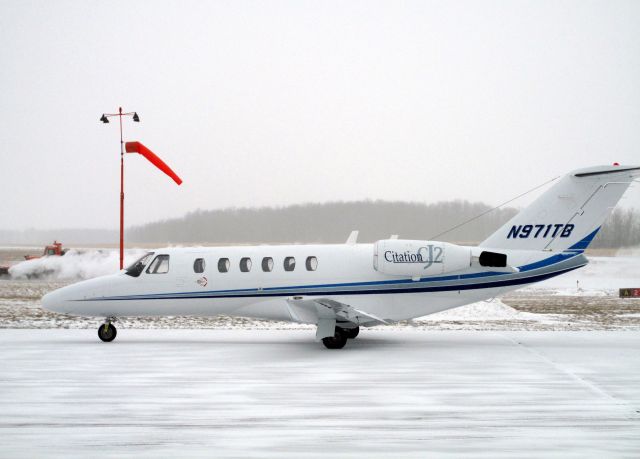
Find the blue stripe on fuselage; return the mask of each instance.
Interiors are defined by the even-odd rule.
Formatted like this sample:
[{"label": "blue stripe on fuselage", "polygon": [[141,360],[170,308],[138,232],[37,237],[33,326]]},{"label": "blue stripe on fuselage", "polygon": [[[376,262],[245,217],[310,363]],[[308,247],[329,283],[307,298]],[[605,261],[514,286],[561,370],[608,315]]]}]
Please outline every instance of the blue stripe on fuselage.
[{"label": "blue stripe on fuselage", "polygon": [[[577,266],[531,276],[522,276],[514,277],[512,273],[496,272],[487,272],[424,278],[419,281],[408,279],[330,284],[288,286],[278,287],[222,290],[133,295],[95,298],[75,301],[100,301],[170,299],[228,298],[289,296],[304,295],[308,296],[370,294],[410,293],[480,289],[532,283],[564,273],[585,265],[584,263]],[[540,261],[526,265],[520,266],[520,273],[538,269],[561,263],[579,255],[575,253],[561,253]],[[447,281],[457,281],[507,275],[511,278],[481,283],[457,283],[449,285],[436,285],[430,286],[424,285]],[[401,288],[402,285],[411,285],[411,288]],[[364,287],[381,287],[379,288],[362,288]]]}]

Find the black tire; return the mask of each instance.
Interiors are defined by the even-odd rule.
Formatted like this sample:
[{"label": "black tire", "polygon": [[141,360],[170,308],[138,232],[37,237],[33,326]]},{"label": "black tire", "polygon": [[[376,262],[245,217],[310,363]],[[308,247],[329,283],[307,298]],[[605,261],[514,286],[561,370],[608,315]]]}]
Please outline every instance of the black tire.
[{"label": "black tire", "polygon": [[348,339],[341,331],[337,326],[333,337],[326,337],[322,339],[324,346],[329,349],[342,349],[346,344]]},{"label": "black tire", "polygon": [[100,339],[104,342],[109,342],[113,341],[116,337],[117,331],[116,327],[112,324],[102,324],[98,329],[98,335]]},{"label": "black tire", "polygon": [[350,339],[354,339],[358,336],[359,332],[359,327],[354,327],[356,328],[340,328],[341,333],[346,336],[346,338]]}]

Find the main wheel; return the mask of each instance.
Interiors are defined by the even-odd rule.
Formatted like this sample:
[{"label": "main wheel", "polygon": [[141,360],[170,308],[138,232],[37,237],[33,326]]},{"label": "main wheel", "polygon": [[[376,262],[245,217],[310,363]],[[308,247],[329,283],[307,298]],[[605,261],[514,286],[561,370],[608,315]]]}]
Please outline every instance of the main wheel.
[{"label": "main wheel", "polygon": [[359,333],[359,327],[354,327],[356,328],[340,328],[341,333],[347,337],[345,338],[352,339],[353,339],[357,337]]},{"label": "main wheel", "polygon": [[100,339],[104,342],[109,342],[113,341],[116,337],[117,333],[117,329],[113,324],[109,323],[105,323],[98,328],[98,335]]},{"label": "main wheel", "polygon": [[326,337],[322,339],[324,346],[329,349],[340,349],[344,347],[347,343],[347,339],[346,335],[342,333],[340,328],[336,327],[335,332],[333,337]]}]

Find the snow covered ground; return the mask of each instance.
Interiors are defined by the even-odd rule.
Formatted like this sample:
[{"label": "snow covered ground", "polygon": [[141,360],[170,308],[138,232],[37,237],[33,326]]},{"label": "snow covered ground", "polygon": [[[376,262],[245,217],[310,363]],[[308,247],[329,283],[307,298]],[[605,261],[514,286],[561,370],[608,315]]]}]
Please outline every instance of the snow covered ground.
[{"label": "snow covered ground", "polygon": [[640,287],[640,256],[594,257],[588,256],[589,264],[584,267],[550,279],[523,290],[524,291],[549,291],[557,295],[580,296],[603,296],[607,294],[618,294],[618,288],[627,288]]},{"label": "snow covered ground", "polygon": [[115,343],[99,343],[94,330],[0,330],[0,457],[270,457],[287,458],[310,457],[475,457],[498,458],[527,457],[638,457],[640,446],[640,335],[636,332],[510,332],[383,330],[365,330],[342,351],[329,351],[313,341],[313,330],[121,330]]}]

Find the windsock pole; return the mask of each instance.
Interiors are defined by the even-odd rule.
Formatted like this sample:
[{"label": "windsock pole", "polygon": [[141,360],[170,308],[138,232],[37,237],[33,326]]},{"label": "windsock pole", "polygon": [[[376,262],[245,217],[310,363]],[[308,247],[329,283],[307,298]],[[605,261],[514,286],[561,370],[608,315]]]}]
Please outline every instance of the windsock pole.
[{"label": "windsock pole", "polygon": [[122,115],[122,108],[119,106],[120,141],[121,158],[120,179],[120,215],[119,238],[119,265],[121,271],[123,269],[124,257],[124,145],[123,138]]},{"label": "windsock pole", "polygon": [[108,117],[119,116],[120,134],[120,151],[121,155],[120,174],[120,255],[120,269],[123,270],[124,260],[124,158],[125,148],[127,153],[138,153],[147,159],[155,166],[170,177],[179,185],[182,183],[182,179],[165,163],[154,153],[138,141],[124,143],[123,138],[123,131],[122,116],[132,116],[134,122],[140,122],[138,114],[134,112],[123,113],[122,109],[120,106],[118,113],[112,114],[103,114],[100,120],[104,123],[109,123]]},{"label": "windsock pole", "polygon": [[119,228],[120,232],[119,237],[119,262],[120,270],[123,270],[124,260],[124,152],[123,129],[122,116],[132,116],[134,122],[139,122],[140,120],[137,112],[131,112],[123,113],[122,107],[119,107],[118,113],[108,114],[103,114],[100,119],[104,124],[109,123],[109,118],[115,116],[119,116],[120,140],[120,151],[121,155],[120,174],[120,221]]}]

